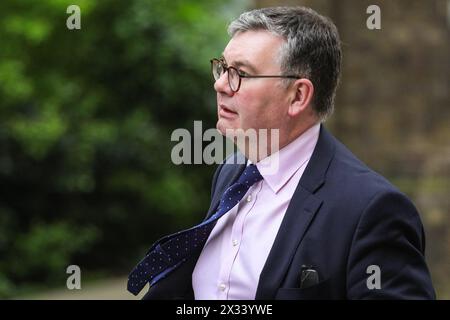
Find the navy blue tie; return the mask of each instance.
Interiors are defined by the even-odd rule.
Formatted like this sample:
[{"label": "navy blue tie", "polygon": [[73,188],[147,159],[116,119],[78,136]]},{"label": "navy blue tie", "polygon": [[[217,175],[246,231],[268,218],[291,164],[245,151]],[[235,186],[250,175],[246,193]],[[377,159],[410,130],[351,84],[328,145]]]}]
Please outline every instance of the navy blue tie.
[{"label": "navy blue tie", "polygon": [[140,292],[147,282],[152,286],[186,261],[192,253],[203,247],[213,228],[216,221],[236,205],[237,205],[253,184],[263,179],[255,165],[249,164],[245,169],[239,178],[237,182],[227,189],[223,194],[217,210],[212,216],[198,225],[186,230],[164,237],[156,242],[152,246],[142,261],[133,269],[128,278],[127,290],[136,295]]}]

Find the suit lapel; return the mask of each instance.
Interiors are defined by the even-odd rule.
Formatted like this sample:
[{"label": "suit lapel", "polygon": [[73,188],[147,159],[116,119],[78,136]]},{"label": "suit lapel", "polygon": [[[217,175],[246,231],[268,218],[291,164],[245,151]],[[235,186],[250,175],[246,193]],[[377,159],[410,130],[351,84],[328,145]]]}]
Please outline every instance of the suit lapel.
[{"label": "suit lapel", "polygon": [[318,142],[291,200],[266,262],[260,276],[255,299],[273,299],[284,278],[296,251],[315,215],[324,201],[318,198],[313,194],[325,183],[325,176],[334,154],[334,140],[330,134],[321,126]]}]

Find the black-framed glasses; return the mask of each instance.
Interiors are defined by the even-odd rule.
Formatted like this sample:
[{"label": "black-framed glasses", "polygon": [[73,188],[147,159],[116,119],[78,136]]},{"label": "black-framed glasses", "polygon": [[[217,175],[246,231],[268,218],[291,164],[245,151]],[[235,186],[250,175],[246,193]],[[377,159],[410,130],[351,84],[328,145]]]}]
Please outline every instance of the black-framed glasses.
[{"label": "black-framed glasses", "polygon": [[281,78],[300,79],[300,77],[293,75],[251,75],[245,74],[240,71],[234,67],[227,65],[225,61],[215,58],[210,60],[212,73],[216,82],[225,72],[228,72],[228,83],[230,88],[234,93],[238,91],[240,87],[241,83],[241,78]]}]

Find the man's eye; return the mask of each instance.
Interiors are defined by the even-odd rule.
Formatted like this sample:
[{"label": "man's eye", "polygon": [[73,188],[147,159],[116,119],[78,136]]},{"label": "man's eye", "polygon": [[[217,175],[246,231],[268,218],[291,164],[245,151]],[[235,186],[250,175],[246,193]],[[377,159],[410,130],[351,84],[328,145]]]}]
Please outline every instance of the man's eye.
[{"label": "man's eye", "polygon": [[238,71],[239,75],[242,76],[247,76],[248,75],[245,71],[239,70]]}]

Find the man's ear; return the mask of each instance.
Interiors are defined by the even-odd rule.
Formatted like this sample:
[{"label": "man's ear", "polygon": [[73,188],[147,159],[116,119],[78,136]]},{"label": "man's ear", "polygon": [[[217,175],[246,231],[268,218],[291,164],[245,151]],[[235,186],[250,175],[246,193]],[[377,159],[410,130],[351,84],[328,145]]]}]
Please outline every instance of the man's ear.
[{"label": "man's ear", "polygon": [[291,103],[289,107],[288,114],[294,117],[300,113],[304,112],[307,108],[311,104],[314,92],[314,87],[312,83],[309,79],[302,78],[295,81],[292,86],[292,98]]}]

